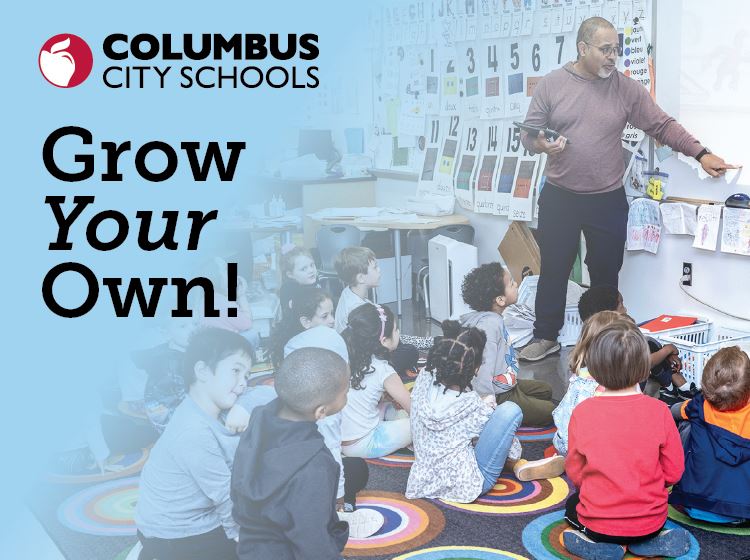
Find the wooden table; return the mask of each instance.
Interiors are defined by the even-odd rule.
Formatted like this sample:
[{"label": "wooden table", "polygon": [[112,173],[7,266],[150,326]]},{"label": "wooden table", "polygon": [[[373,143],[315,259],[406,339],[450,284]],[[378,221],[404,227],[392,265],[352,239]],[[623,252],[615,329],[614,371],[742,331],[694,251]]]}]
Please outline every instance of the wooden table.
[{"label": "wooden table", "polygon": [[400,319],[402,312],[401,254],[401,240],[400,231],[405,230],[433,230],[444,226],[469,224],[469,219],[464,215],[453,214],[446,216],[431,218],[435,220],[428,223],[421,223],[370,221],[365,218],[346,217],[315,220],[324,225],[352,225],[359,228],[377,228],[390,230],[393,236],[397,295],[397,313]]}]

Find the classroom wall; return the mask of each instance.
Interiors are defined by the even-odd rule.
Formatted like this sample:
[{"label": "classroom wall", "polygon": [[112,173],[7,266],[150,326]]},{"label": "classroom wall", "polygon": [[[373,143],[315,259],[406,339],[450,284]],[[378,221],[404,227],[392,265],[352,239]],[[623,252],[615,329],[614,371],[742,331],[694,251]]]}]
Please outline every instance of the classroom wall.
[{"label": "classroom wall", "polygon": [[[710,252],[692,248],[692,237],[686,236],[664,235],[656,256],[644,251],[626,252],[624,265],[620,277],[620,287],[630,314],[638,321],[649,319],[661,313],[692,314],[712,319],[722,325],[750,331],[750,321],[732,318],[694,301],[678,287],[683,260],[693,263],[693,286],[689,289],[692,294],[716,307],[750,319],[750,258],[722,253],[718,251]],[[679,118],[679,92],[681,29],[681,0],[661,0],[657,5],[657,24],[656,72],[657,101],[669,113]],[[675,196],[722,200],[741,188],[727,185],[723,180],[700,180],[696,172],[673,156],[659,166],[670,174],[670,193]],[[463,210],[457,206],[456,212],[466,214],[475,228],[480,264],[499,260],[497,247],[510,224],[506,218],[475,213]],[[409,196],[413,196],[416,189],[416,181],[379,179],[376,196],[377,206],[404,207]]]},{"label": "classroom wall", "polygon": [[[654,256],[646,252],[626,252],[625,262],[620,277],[620,286],[629,310],[638,319],[653,315],[652,309],[687,313],[705,316],[727,326],[750,330],[750,322],[728,317],[691,299],[678,287],[683,261],[693,262],[693,286],[687,289],[699,298],[716,307],[750,318],[750,257],[728,254],[717,251],[704,251],[692,248],[692,237],[667,235],[662,238],[658,253]],[[679,119],[679,111],[681,28],[681,0],[662,0],[657,2],[656,87],[658,103],[669,113]],[[670,174],[671,195],[723,201],[730,195],[745,188],[727,185],[725,181],[712,179],[700,180],[696,172],[673,156],[660,164],[660,168]],[[657,309],[652,308],[654,300],[660,302]],[[727,29],[727,34],[731,36],[736,30]]]}]

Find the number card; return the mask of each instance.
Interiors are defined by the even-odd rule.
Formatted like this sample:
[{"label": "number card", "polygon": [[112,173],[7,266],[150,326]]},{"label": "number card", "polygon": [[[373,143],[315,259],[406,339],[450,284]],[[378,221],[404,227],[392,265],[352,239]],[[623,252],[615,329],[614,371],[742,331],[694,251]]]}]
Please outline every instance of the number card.
[{"label": "number card", "polygon": [[481,124],[479,120],[474,120],[468,122],[461,135],[462,141],[462,150],[456,175],[454,195],[461,207],[470,210],[474,210],[474,181],[481,148],[479,131]]},{"label": "number card", "polygon": [[563,20],[564,14],[564,10],[562,6],[557,6],[552,9],[550,28],[550,33],[558,33],[562,32]]},{"label": "number card", "polygon": [[509,42],[506,42],[503,47],[506,51],[504,58],[507,60],[504,97],[505,97],[505,112],[504,116],[522,116],[525,99],[525,83],[522,62],[521,41],[518,39],[514,39]]},{"label": "number card", "polygon": [[422,58],[420,62],[426,69],[426,73],[424,77],[424,92],[423,96],[424,108],[425,115],[437,115],[440,111],[440,99],[439,88],[440,78],[438,70],[437,52],[433,46],[422,51]]},{"label": "number card", "polygon": [[515,221],[532,221],[533,217],[533,200],[534,188],[539,160],[535,157],[523,157],[519,159],[515,176],[513,182],[513,188],[510,201],[510,207],[508,215],[509,219]]},{"label": "number card", "polygon": [[459,143],[460,141],[460,119],[458,115],[450,116],[448,129],[444,139],[439,159],[434,192],[439,195],[448,195],[453,196],[454,186],[454,174]]},{"label": "number card", "polygon": [[417,187],[417,196],[422,197],[435,194],[435,185],[438,156],[442,140],[444,124],[441,118],[436,116],[432,116],[427,119],[426,135],[426,143],[424,159]]},{"label": "number card", "polygon": [[502,126],[500,121],[485,122],[481,125],[481,154],[476,173],[474,201],[474,211],[478,213],[487,213],[494,214],[496,196],[493,188],[500,160],[502,141],[501,135],[502,131]]},{"label": "number card", "polygon": [[528,153],[521,143],[521,132],[520,128],[512,124],[512,121],[505,121],[503,128],[505,143],[502,160],[499,166],[499,170],[496,176],[495,185],[495,214],[502,215],[508,215],[510,204],[511,195],[518,163],[520,156],[528,156]]},{"label": "number card", "polygon": [[482,49],[482,59],[481,63],[482,67],[481,78],[482,89],[481,94],[481,119],[490,119],[502,117],[504,112],[503,97],[503,89],[502,85],[503,81],[502,70],[498,57],[500,46],[495,42],[490,41],[485,43]]},{"label": "number card", "polygon": [[462,55],[459,67],[459,80],[462,114],[464,117],[471,119],[480,117],[481,111],[482,96],[480,94],[480,60],[479,53],[476,52],[475,43],[465,43],[457,48],[458,55]]},{"label": "number card", "polygon": [[443,47],[441,50],[441,69],[442,73],[441,80],[441,115],[457,115],[459,112],[459,87],[455,61],[456,55],[456,49],[453,47]]}]

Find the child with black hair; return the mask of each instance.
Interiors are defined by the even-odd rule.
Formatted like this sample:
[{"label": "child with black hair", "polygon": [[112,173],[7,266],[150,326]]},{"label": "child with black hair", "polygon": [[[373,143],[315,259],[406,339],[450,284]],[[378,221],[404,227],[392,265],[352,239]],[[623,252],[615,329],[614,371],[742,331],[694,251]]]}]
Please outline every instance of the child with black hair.
[{"label": "child with black hair", "polygon": [[668,488],[679,480],[684,470],[683,452],[676,426],[666,405],[641,393],[637,384],[649,375],[649,352],[645,339],[633,322],[617,321],[603,328],[591,342],[583,358],[592,377],[604,390],[576,405],[570,421],[566,472],[578,491],[567,500],[565,517],[572,528],[563,532],[563,541],[568,551],[585,559],[622,560],[627,549],[636,556],[680,556],[690,549],[689,535],[685,529],[666,529]]},{"label": "child with black hair", "polygon": [[[417,378],[412,393],[411,423],[414,442],[415,460],[410,472],[406,492],[406,498],[436,498],[463,503],[470,503],[493,488],[507,460],[515,434],[522,421],[522,410],[512,401],[496,405],[493,394],[483,399],[472,389],[472,384],[480,367],[486,339],[484,332],[474,327],[462,329],[457,321],[443,321],[443,337],[438,337],[429,352],[426,365]],[[513,471],[520,480],[558,476],[563,473],[564,461],[560,456],[536,462],[519,461]]]},{"label": "child with black hair", "polygon": [[294,298],[300,301],[313,290],[322,288],[318,282],[318,271],[312,255],[309,250],[302,247],[295,247],[283,254],[280,263],[282,282],[279,292],[279,296],[282,313],[282,318],[286,318],[291,307],[291,302]]},{"label": "child with black hair", "polygon": [[279,367],[284,357],[284,347],[293,337],[308,329],[321,325],[333,328],[335,323],[333,302],[331,296],[323,290],[318,288],[312,288],[303,292],[296,293],[289,302],[289,310],[277,327],[272,337],[271,346],[271,354],[272,362],[275,368]]},{"label": "child with black hair", "polygon": [[382,410],[381,402],[386,394],[408,414],[410,410],[410,395],[398,374],[388,360],[391,352],[399,343],[399,332],[393,313],[387,308],[367,303],[354,309],[349,316],[349,324],[342,334],[348,348],[351,373],[351,384],[348,396],[348,402],[342,413],[342,454],[349,456],[367,458],[382,457],[411,444],[411,433],[408,416],[387,420],[388,410]]},{"label": "child with black hair", "polygon": [[670,495],[670,503],[682,506],[690,517],[705,522],[732,525],[750,526],[750,425],[750,356],[736,346],[719,349],[707,362],[702,373],[702,393],[690,400],[672,406],[673,416],[681,421],[679,427],[685,451],[685,473]]},{"label": "child with black hair", "polygon": [[518,298],[518,286],[508,271],[499,263],[489,263],[474,269],[465,277],[462,286],[462,295],[465,302],[476,311],[461,316],[461,324],[465,327],[476,327],[483,331],[488,339],[484,349],[482,363],[474,384],[475,391],[481,396],[494,394],[498,404],[508,401],[518,404],[523,412],[523,424],[531,426],[546,426],[552,423],[552,411],[556,405],[551,401],[552,390],[549,384],[538,380],[518,379],[519,368],[515,350],[510,342],[508,332],[504,324],[502,315],[505,309],[516,302]]},{"label": "child with black hair", "polygon": [[279,398],[254,412],[250,429],[243,434],[237,453],[232,474],[231,493],[234,505],[233,514],[240,527],[237,555],[241,559],[339,560],[349,535],[348,524],[339,520],[336,511],[336,494],[340,467],[333,458],[316,426],[316,421],[339,412],[346,405],[349,370],[344,360],[334,352],[320,348],[303,348],[289,355],[275,374],[275,387]]},{"label": "child with black hair", "polygon": [[[652,396],[658,396],[657,390],[660,386],[668,397],[684,400],[693,397],[698,391],[694,383],[689,383],[681,373],[682,364],[678,354],[678,349],[672,344],[663,345],[649,336],[646,337],[650,352],[650,375],[648,381],[643,383],[641,388],[648,394]],[[606,310],[627,314],[622,295],[615,287],[608,285],[599,285],[590,288],[582,294],[578,306],[580,317],[583,322],[596,313]],[[655,389],[651,390],[651,385],[658,385]],[[668,389],[671,384],[672,390]]]},{"label": "child with black hair", "polygon": [[152,449],[140,477],[139,496],[135,518],[139,539],[143,545],[143,557],[164,560],[204,560],[208,558],[231,560],[236,558],[235,549],[238,527],[232,516],[230,493],[231,468],[239,440],[235,429],[226,428],[220,417],[241,401],[248,412],[272,399],[275,394],[271,388],[256,388],[246,392],[245,375],[250,372],[252,347],[244,337],[225,329],[205,328],[193,333],[186,349],[183,373],[187,394],[174,412],[163,433]]},{"label": "child with black hair", "polygon": [[[367,303],[373,303],[368,299],[370,290],[379,287],[381,274],[375,253],[367,247],[349,247],[342,250],[337,257],[335,265],[339,278],[346,286],[342,292],[337,305],[335,327],[338,333],[342,333],[347,326],[350,314],[356,308]],[[401,375],[409,375],[416,370],[419,357],[419,352],[413,343],[417,343],[420,347],[427,348],[431,345],[431,339],[425,339],[418,337],[408,337],[411,343],[400,342],[391,352],[390,360],[397,372]]]}]

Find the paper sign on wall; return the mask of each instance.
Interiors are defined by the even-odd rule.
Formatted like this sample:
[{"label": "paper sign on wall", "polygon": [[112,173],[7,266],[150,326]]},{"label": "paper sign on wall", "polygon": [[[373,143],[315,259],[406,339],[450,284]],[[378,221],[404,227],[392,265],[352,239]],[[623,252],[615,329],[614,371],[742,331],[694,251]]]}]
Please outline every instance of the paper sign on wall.
[{"label": "paper sign on wall", "polygon": [[538,162],[538,158],[534,157],[523,157],[519,159],[516,173],[513,180],[513,189],[511,194],[508,218],[514,221],[531,221],[533,218],[533,202],[534,188],[537,178]]},{"label": "paper sign on wall", "polygon": [[693,247],[706,250],[715,251],[717,244],[721,217],[722,207],[718,205],[701,205],[698,210],[697,222]]},{"label": "paper sign on wall", "polygon": [[456,115],[450,117],[449,123],[439,156],[435,185],[435,194],[453,196],[454,184],[454,174],[460,139],[460,117]]},{"label": "paper sign on wall", "polygon": [[475,182],[475,206],[474,211],[480,213],[494,213],[496,195],[494,191],[495,178],[501,157],[502,135],[502,127],[499,121],[488,122],[484,121],[481,128],[481,154]]},{"label": "paper sign on wall", "polygon": [[474,210],[474,185],[475,171],[478,164],[479,156],[481,150],[480,133],[480,120],[474,120],[467,123],[461,135],[462,141],[462,149],[456,174],[454,195],[461,206],[466,209]]}]

